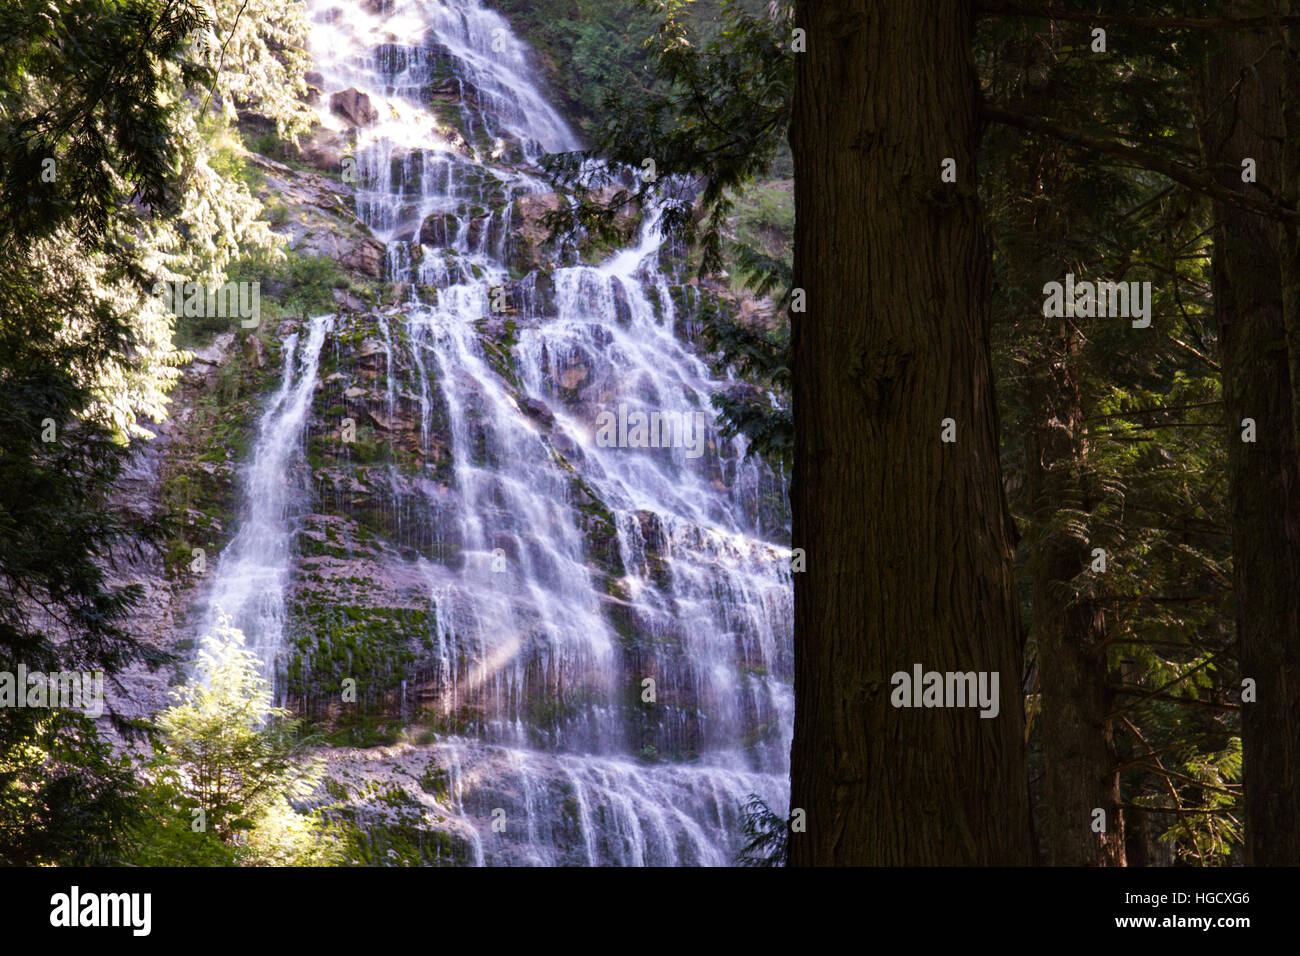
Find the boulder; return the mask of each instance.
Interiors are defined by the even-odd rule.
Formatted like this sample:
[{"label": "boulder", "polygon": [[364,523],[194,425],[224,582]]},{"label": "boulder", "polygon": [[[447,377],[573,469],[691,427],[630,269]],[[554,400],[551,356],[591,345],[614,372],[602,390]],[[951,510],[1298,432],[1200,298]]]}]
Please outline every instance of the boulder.
[{"label": "boulder", "polygon": [[[628,201],[619,206],[615,211],[613,224],[621,233],[630,238],[635,231],[640,213],[639,205],[634,201]],[[592,190],[591,199],[602,206],[608,206],[619,192],[625,188],[616,184],[612,184]]]},{"label": "boulder", "polygon": [[616,319],[621,326],[626,327],[630,325],[631,319],[631,307],[627,291],[620,278],[614,277],[612,283],[612,288]]},{"label": "boulder", "polygon": [[383,243],[375,239],[367,237],[351,243],[339,258],[339,264],[375,278],[382,278],[384,274],[386,249]]},{"label": "boulder", "polygon": [[560,210],[564,204],[564,198],[556,193],[536,193],[516,197],[512,222],[512,263],[525,272],[539,268],[544,264],[546,248],[549,244],[550,230],[544,222],[547,214]]},{"label": "boulder", "polygon": [[530,397],[525,397],[522,402],[521,409],[525,415],[547,429],[553,428],[555,420],[553,414],[543,401]]},{"label": "boulder", "polygon": [[427,217],[421,225],[419,236],[421,244],[436,248],[450,247],[456,235],[459,225],[457,218],[451,213],[436,213]]},{"label": "boulder", "polygon": [[330,98],[330,110],[343,117],[355,126],[367,126],[377,122],[379,115],[378,110],[373,107],[367,94],[361,92],[354,88],[350,88],[333,94]]},{"label": "boulder", "polygon": [[471,219],[467,231],[467,245],[470,250],[478,250],[492,217],[488,216],[482,216]]}]

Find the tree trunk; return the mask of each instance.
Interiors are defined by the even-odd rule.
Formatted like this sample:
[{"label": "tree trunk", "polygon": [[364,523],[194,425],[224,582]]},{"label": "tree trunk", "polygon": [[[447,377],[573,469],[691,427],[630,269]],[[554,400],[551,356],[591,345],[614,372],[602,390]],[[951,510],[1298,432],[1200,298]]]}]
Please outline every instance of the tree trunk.
[{"label": "tree trunk", "polygon": [[[807,312],[793,314],[795,457],[792,498],[795,546],[806,550],[807,570],[795,577],[795,725],[792,752],[792,811],[806,823],[790,835],[791,865],[1021,865],[1031,861],[1025,762],[1021,654],[1008,522],[1001,484],[989,348],[989,258],[982,216],[974,188],[978,89],[968,57],[973,23],[971,0],[842,0],[798,3],[797,26],[806,32],[807,52],[797,53],[792,145],[796,166],[795,285],[806,293]],[[979,708],[894,707],[891,676],[919,664],[924,671],[997,672],[998,716],[981,718]],[[940,181],[945,158],[956,160],[956,183]],[[956,442],[940,441],[944,419],[952,419]]]},{"label": "tree trunk", "polygon": [[1071,320],[1043,317],[1040,337],[1042,352],[1029,387],[1031,416],[1026,441],[1026,494],[1032,510],[1028,557],[1033,593],[1032,636],[1036,646],[1042,698],[1042,741],[1045,776],[1043,818],[1049,864],[1061,866],[1125,865],[1124,820],[1121,809],[1113,708],[1105,653],[1106,624],[1093,587],[1079,578],[1091,573],[1095,559],[1089,544],[1065,525],[1062,510],[1070,507],[1085,515],[1092,510],[1085,467],[1087,450],[1077,356],[1080,335]]},{"label": "tree trunk", "polygon": [[[1293,405],[1295,386],[1289,364],[1283,290],[1285,234],[1280,241],[1278,226],[1216,201],[1213,266],[1214,302],[1220,333],[1227,440],[1238,652],[1242,675],[1255,681],[1256,702],[1242,702],[1247,859],[1254,865],[1300,865],[1300,486]],[[1202,149],[1218,180],[1225,186],[1249,192],[1262,188],[1276,195],[1283,190],[1283,155],[1276,136],[1282,128],[1282,61],[1268,50],[1269,37],[1236,30],[1213,39],[1208,60],[1201,121]],[[1242,160],[1255,159],[1259,187],[1242,183]],[[1243,420],[1256,422],[1257,441],[1242,442]]]}]

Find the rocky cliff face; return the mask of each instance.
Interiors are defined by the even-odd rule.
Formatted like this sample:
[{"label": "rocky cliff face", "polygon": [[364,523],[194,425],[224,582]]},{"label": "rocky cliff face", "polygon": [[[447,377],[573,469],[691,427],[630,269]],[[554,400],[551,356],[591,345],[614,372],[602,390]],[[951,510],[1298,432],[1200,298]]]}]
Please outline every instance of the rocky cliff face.
[{"label": "rocky cliff face", "polygon": [[[648,229],[635,248],[591,267],[552,245],[543,217],[568,199],[548,192],[530,162],[543,139],[567,136],[559,117],[528,125],[534,90],[519,69],[527,53],[516,41],[488,68],[506,24],[467,0],[413,41],[394,42],[388,18],[408,11],[400,1],[372,11],[317,4],[323,43],[361,45],[361,58],[319,59],[316,85],[323,126],[286,163],[250,155],[295,256],[330,259],[334,316],[310,318],[287,306],[258,329],[225,331],[201,349],[124,494],[136,507],[155,502],[181,516],[181,533],[168,552],[127,570],[151,589],[138,626],[157,645],[185,656],[220,596],[247,630],[275,620],[267,657],[281,697],[329,737],[330,779],[322,795],[352,827],[354,859],[372,863],[726,863],[736,844],[738,806],[752,792],[781,808],[790,725],[788,520],[783,479],[705,427],[697,455],[684,447],[607,447],[595,438],[601,415],[621,406],[712,423],[709,396],[720,387],[689,336],[697,308],[718,292],[679,280]],[[253,562],[247,528],[257,487],[282,494],[264,473],[274,429],[282,429],[284,506],[266,518],[284,539],[284,558]],[[167,675],[135,675],[124,705],[146,714],[164,705]],[[298,419],[288,409],[299,386],[307,403]],[[290,302],[292,289],[268,278],[267,289]]]}]

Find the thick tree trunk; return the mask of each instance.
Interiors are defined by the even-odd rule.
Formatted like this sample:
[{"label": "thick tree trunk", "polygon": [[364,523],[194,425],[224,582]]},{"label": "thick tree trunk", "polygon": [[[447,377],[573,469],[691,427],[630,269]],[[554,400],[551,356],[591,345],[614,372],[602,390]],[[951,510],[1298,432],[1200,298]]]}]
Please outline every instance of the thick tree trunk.
[{"label": "thick tree trunk", "polygon": [[[1234,559],[1235,602],[1241,672],[1256,683],[1256,700],[1242,705],[1247,858],[1254,865],[1300,864],[1300,480],[1292,402],[1296,384],[1289,365],[1283,291],[1283,250],[1277,225],[1216,202],[1213,271],[1215,309],[1220,329]],[[1269,37],[1238,30],[1215,38],[1207,65],[1201,135],[1204,153],[1222,185],[1251,192],[1257,188],[1241,181],[1243,159],[1255,159],[1259,187],[1277,195],[1283,184],[1283,157],[1277,138],[1281,130],[1282,61],[1268,50]],[[1257,441],[1242,442],[1243,420],[1256,422]]]},{"label": "thick tree trunk", "polygon": [[[807,52],[798,53],[792,143],[796,165],[796,285],[807,294],[807,312],[793,314],[795,461],[792,495],[795,546],[806,550],[807,571],[795,575],[795,727],[792,751],[792,810],[802,810],[807,830],[790,834],[791,865],[1025,864],[1030,858],[1019,631],[990,369],[988,248],[974,186],[978,91],[968,57],[973,21],[971,0],[844,0],[798,4],[797,26],[806,31]],[[998,716],[982,718],[978,708],[895,708],[890,677],[920,664],[925,670],[998,673]],[[957,183],[940,182],[944,159],[955,159]],[[940,441],[944,419],[954,420],[956,443]]]}]

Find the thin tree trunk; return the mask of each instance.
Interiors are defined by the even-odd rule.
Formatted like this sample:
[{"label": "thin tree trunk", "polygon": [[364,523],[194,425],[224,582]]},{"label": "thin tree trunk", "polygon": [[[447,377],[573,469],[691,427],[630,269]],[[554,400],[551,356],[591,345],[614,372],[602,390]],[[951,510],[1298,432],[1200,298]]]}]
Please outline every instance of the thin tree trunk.
[{"label": "thin tree trunk", "polygon": [[[968,56],[974,19],[971,0],[844,0],[797,4],[797,27],[806,31],[807,52],[797,54],[792,144],[796,165],[796,284],[807,296],[807,312],[793,314],[795,461],[792,495],[795,546],[806,550],[807,571],[795,574],[795,727],[792,751],[792,809],[807,829],[791,833],[791,865],[1024,864],[1031,860],[1020,678],[1022,662],[1008,522],[1001,484],[989,348],[989,257],[975,186],[978,90]],[[895,708],[890,677],[919,664],[927,671],[996,672],[999,676],[998,716],[982,718],[978,708]],[[957,183],[943,183],[939,177],[945,157],[956,161]],[[940,442],[943,419],[954,420],[956,443]]]},{"label": "thin tree trunk", "polygon": [[1085,583],[1079,594],[1073,590],[1095,561],[1089,544],[1066,526],[1061,511],[1070,506],[1085,514],[1092,508],[1085,469],[1087,449],[1077,358],[1079,339],[1071,321],[1044,317],[1040,338],[1044,352],[1031,377],[1025,475],[1031,511],[1028,558],[1033,591],[1032,635],[1037,650],[1042,698],[1042,741],[1045,776],[1044,827],[1049,864],[1073,866],[1125,866],[1124,819],[1121,809],[1112,694],[1108,689],[1105,618],[1092,587]]}]

